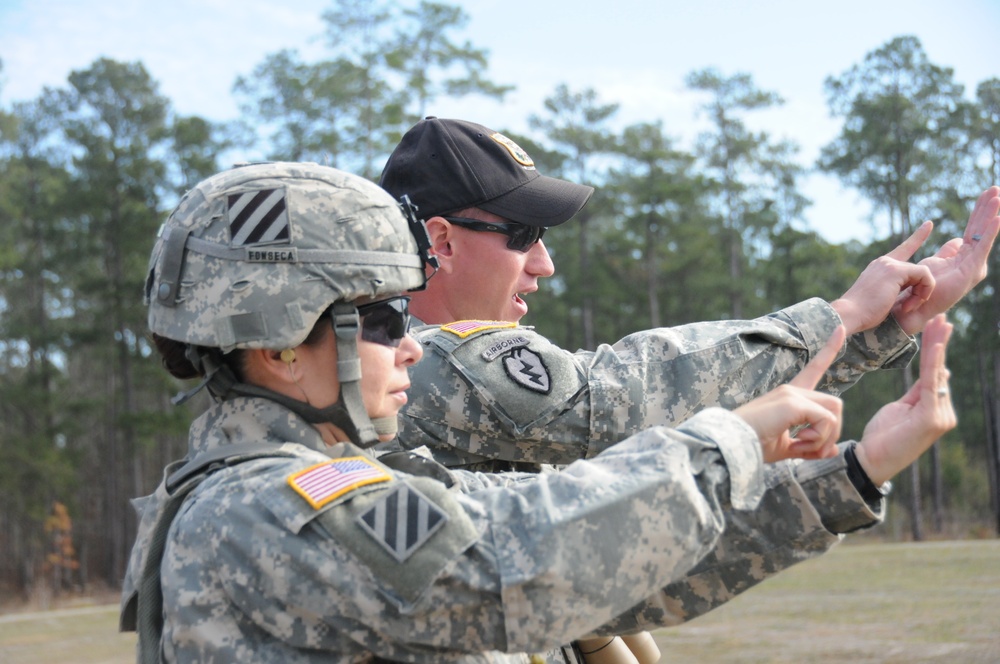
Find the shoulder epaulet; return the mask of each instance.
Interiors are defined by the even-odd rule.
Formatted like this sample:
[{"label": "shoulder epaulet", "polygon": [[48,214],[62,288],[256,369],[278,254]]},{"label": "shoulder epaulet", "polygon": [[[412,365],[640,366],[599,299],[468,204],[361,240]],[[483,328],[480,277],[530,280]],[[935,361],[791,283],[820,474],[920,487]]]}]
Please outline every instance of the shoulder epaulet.
[{"label": "shoulder epaulet", "polygon": [[272,443],[242,443],[224,445],[200,454],[172,473],[167,477],[166,486],[168,492],[172,493],[189,479],[202,474],[207,474],[207,470],[216,464],[227,465],[261,457],[278,456],[292,456],[279,446]]}]

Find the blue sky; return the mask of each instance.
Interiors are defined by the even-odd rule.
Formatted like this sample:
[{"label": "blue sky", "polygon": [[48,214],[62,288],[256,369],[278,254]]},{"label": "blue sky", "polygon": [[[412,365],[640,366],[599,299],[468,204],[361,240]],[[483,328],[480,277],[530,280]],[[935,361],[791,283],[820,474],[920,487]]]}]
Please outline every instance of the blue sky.
[{"label": "blue sky", "polygon": [[[751,116],[750,125],[800,144],[802,164],[812,164],[821,146],[834,138],[840,125],[828,116],[822,87],[825,76],[839,75],[897,35],[918,36],[932,63],[953,68],[970,98],[977,83],[1000,75],[1000,0],[847,0],[822,4],[799,0],[703,0],[617,1],[467,0],[459,3],[472,18],[465,35],[477,46],[490,50],[492,80],[518,86],[503,104],[475,98],[435,105],[429,112],[442,117],[459,117],[528,134],[527,115],[541,110],[542,100],[563,82],[575,90],[593,87],[604,101],[621,103],[617,124],[662,120],[667,133],[689,148],[703,122],[696,116],[697,97],[683,89],[686,73],[714,66],[724,74],[751,73],[758,87],[779,93],[786,101],[784,107]],[[230,89],[237,74],[248,74],[267,54],[294,47],[307,59],[323,54],[321,14],[331,0],[299,0],[284,3],[260,0],[174,0],[169,3],[128,0],[0,0],[0,106],[36,97],[44,86],[63,87],[70,70],[87,68],[97,57],[142,61],[179,113],[226,121],[239,115]],[[829,176],[813,175],[804,182],[803,191],[816,202],[806,215],[810,226],[832,241],[872,238],[867,207]]]}]

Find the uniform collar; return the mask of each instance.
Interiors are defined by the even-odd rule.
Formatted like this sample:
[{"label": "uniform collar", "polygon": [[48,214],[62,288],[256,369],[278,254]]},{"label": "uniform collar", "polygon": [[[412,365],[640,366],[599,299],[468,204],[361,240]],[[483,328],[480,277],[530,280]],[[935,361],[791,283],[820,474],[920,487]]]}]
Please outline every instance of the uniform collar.
[{"label": "uniform collar", "polygon": [[189,436],[189,457],[235,442],[272,442],[276,444],[296,443],[329,455],[329,450],[316,429],[301,417],[273,401],[256,397],[239,397],[216,403],[192,423]]}]

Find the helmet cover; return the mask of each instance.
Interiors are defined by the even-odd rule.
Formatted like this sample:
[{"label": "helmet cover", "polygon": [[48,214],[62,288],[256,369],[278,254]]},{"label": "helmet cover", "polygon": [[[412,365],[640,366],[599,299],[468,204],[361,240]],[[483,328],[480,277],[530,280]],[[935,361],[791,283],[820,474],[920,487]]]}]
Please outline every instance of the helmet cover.
[{"label": "helmet cover", "polygon": [[420,287],[425,281],[424,267],[406,217],[395,200],[377,185],[361,177],[316,164],[276,162],[241,166],[209,177],[187,193],[163,225],[151,256],[146,292],[149,329],[165,338],[226,351],[235,348],[292,348],[303,342],[321,314],[335,302],[390,295]]}]

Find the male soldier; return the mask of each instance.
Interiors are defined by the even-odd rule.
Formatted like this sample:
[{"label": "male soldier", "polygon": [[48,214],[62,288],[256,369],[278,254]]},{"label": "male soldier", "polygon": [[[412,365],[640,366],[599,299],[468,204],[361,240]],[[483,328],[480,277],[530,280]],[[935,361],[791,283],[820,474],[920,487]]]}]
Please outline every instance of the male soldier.
[{"label": "male soldier", "polygon": [[[928,222],[893,251],[870,264],[844,296],[830,303],[814,298],[752,321],[711,322],[639,332],[595,351],[566,352],[517,322],[528,310],[523,295],[537,290],[537,280],[555,271],[541,239],[544,230],[568,221],[587,201],[593,189],[538,174],[528,154],[503,135],[468,121],[427,118],[409,130],[386,164],[380,184],[395,196],[409,196],[424,220],[440,269],[423,292],[413,294],[411,312],[429,326],[415,331],[428,352],[411,373],[411,399],[401,417],[400,442],[409,448],[427,444],[444,464],[484,470],[529,469],[591,457],[632,433],[653,425],[680,422],[707,406],[735,407],[793,377],[842,321],[850,335],[842,356],[819,388],[838,394],[871,370],[905,366],[915,349],[913,338],[935,314],[945,311],[985,277],[987,260],[999,227],[1000,189],[991,186],[978,199],[963,238],[952,239],[934,256],[916,265],[906,262],[933,230]],[[880,490],[850,471],[844,453],[832,460],[771,465],[765,504],[752,515],[729,513],[721,544],[688,579],[672,586],[674,605],[659,607],[680,621],[705,612],[786,566],[827,549],[844,533],[881,520]],[[823,518],[823,508],[834,503],[856,505],[856,518],[835,523]],[[815,481],[824,464],[834,464],[841,471]]]},{"label": "male soldier", "polygon": [[[538,174],[528,154],[504,135],[470,122],[429,117],[409,130],[388,160],[379,184],[396,197],[407,195],[424,220],[439,269],[423,291],[413,293],[411,311],[420,322],[435,326],[417,334],[432,351],[414,371],[414,393],[402,417],[400,438],[420,444],[431,438],[436,458],[455,465],[501,470],[513,462],[562,464],[593,455],[631,432],[654,425],[682,421],[709,404],[732,408],[794,377],[842,321],[850,337],[843,356],[830,370],[821,389],[838,394],[871,370],[905,366],[915,349],[913,338],[931,317],[948,309],[985,277],[989,253],[997,232],[1000,188],[990,187],[978,200],[963,239],[955,238],[919,265],[907,262],[933,229],[929,221],[893,251],[871,263],[844,296],[830,303],[814,298],[752,321],[709,322],[639,332],[595,351],[566,352],[516,322],[528,311],[523,295],[537,291],[537,279],[553,275],[554,267],[541,238],[546,229],[568,221],[589,199],[593,188]],[[453,407],[439,410],[442,400]]]}]

